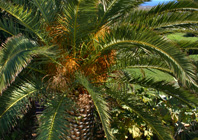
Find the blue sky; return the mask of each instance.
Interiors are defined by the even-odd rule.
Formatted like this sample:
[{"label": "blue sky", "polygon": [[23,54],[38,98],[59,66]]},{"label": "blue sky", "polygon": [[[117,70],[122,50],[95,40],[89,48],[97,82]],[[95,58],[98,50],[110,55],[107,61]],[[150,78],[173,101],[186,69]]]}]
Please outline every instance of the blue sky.
[{"label": "blue sky", "polygon": [[154,6],[160,3],[172,1],[175,1],[173,0],[153,0],[150,2],[146,2],[140,6]]}]

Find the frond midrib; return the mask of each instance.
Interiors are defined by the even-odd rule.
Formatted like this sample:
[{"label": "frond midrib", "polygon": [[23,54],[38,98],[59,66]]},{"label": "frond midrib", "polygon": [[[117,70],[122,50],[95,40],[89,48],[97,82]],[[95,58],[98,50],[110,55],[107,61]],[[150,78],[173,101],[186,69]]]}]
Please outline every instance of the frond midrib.
[{"label": "frond midrib", "polygon": [[101,52],[111,47],[112,46],[117,45],[115,44],[129,43],[140,44],[148,46],[152,48],[153,48],[159,52],[161,52],[167,56],[169,59],[170,57],[172,61],[176,64],[178,68],[183,69],[181,70],[185,71],[175,59],[170,55],[163,50],[149,43],[141,41],[133,40],[122,40],[124,41],[120,40],[115,43],[110,44],[106,46],[105,47],[105,48],[101,50]]},{"label": "frond midrib", "polygon": [[[169,12],[176,12],[176,11],[189,11],[189,10],[198,11],[198,8],[174,8],[174,9],[166,9],[167,10],[161,11],[161,12],[157,12],[158,15],[160,15],[160,14],[169,13]],[[155,13],[152,13],[148,15],[156,15],[156,12]],[[152,11],[152,12],[154,12]],[[153,10],[153,9],[152,10]],[[149,11],[150,12],[150,11]]]},{"label": "frond midrib", "polygon": [[[100,21],[97,27],[96,27],[96,30],[99,26],[101,26],[100,24],[101,24],[102,21],[103,21],[104,18],[108,12],[107,11],[109,11],[109,9],[113,6],[114,3],[116,3],[117,0],[115,0],[111,3],[111,5],[108,7],[107,11],[106,10],[102,18]],[[105,9],[104,10],[105,10]]]},{"label": "frond midrib", "polygon": [[77,27],[77,20],[79,9],[80,4],[81,0],[79,0],[78,4],[77,5],[75,16],[74,23],[74,34],[73,47],[73,54],[75,58],[76,56],[76,41]]},{"label": "frond midrib", "polygon": [[178,26],[184,24],[182,25],[189,24],[198,24],[198,21],[186,21],[182,22],[174,22],[170,24],[163,24],[159,26],[155,26],[152,28],[156,29],[165,27],[174,26]]},{"label": "frond midrib", "polygon": [[164,68],[155,66],[146,66],[142,65],[139,65],[135,66],[128,66],[125,68],[142,68],[151,69],[155,69],[165,72],[169,73],[171,75],[175,74],[173,73],[174,72],[169,69]]},{"label": "frond midrib", "polygon": [[40,7],[40,3],[36,0],[35,1],[37,4],[42,14],[47,21],[47,23],[49,23],[48,19],[43,10],[41,6]]},{"label": "frond midrib", "polygon": [[13,34],[3,28],[0,27],[0,31],[1,30],[11,35],[12,37],[13,35]]},{"label": "frond midrib", "polygon": [[62,103],[65,96],[65,94],[60,101],[57,107],[53,116],[52,121],[50,125],[48,139],[51,140],[52,138],[52,136],[51,136],[53,132],[54,123],[59,109]]},{"label": "frond midrib", "polygon": [[[27,24],[22,20],[21,19],[21,18],[9,10],[4,8],[1,6],[0,7],[0,8],[7,12],[11,15],[15,17],[17,19],[24,25],[25,25],[25,27],[29,29],[34,33],[35,33],[44,43],[45,41],[41,35],[39,34],[38,33],[38,32],[33,29]],[[30,14],[30,13],[31,12],[27,13]]]},{"label": "frond midrib", "polygon": [[[11,55],[11,57],[8,57],[10,58],[6,60],[4,64],[1,68],[2,68],[1,71],[1,73],[3,68],[4,70],[4,68],[8,62],[9,61],[15,57],[16,55],[21,53],[25,51],[28,51],[26,50],[20,50],[22,51],[18,51]],[[19,69],[19,71],[20,71],[20,70]]]},{"label": "frond midrib", "polygon": [[18,102],[27,96],[32,94],[37,90],[32,90],[34,91],[31,91],[28,93],[24,95],[11,104],[0,116],[0,118],[12,107]]}]

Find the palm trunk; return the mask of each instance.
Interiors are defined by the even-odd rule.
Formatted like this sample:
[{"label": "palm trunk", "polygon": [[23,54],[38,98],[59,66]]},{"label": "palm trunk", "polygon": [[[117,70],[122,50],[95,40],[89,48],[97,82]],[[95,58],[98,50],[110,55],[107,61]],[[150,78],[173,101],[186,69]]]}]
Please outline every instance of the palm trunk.
[{"label": "palm trunk", "polygon": [[68,118],[69,124],[69,128],[70,128],[69,132],[69,136],[67,136],[67,139],[70,140],[93,140],[94,121],[94,113],[93,115],[94,106],[93,102],[90,96],[87,92],[82,93],[84,94],[79,94],[79,96],[77,100],[78,109],[69,112],[69,114],[73,117],[69,119]]}]

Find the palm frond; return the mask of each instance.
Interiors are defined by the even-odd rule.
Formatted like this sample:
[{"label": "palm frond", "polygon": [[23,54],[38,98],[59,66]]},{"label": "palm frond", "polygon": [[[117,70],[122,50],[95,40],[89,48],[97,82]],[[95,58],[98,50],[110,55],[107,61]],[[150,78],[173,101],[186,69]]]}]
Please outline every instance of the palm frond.
[{"label": "palm frond", "polygon": [[1,50],[0,65],[0,92],[1,92],[14,81],[17,76],[31,61],[33,56],[38,55],[38,54],[45,55],[49,54],[49,53],[48,49],[51,47],[39,47],[37,43],[24,37],[19,35],[11,38],[10,37],[4,45],[3,43],[3,49]]},{"label": "palm frond", "polygon": [[18,28],[17,25],[16,26],[13,20],[7,20],[3,18],[0,22],[0,30],[1,30],[6,33],[10,36],[16,35],[20,33]]},{"label": "palm frond", "polygon": [[197,41],[193,42],[191,41],[187,41],[181,40],[183,41],[178,41],[176,42],[181,49],[188,49],[186,50],[192,49],[197,50],[198,48],[198,42]]},{"label": "palm frond", "polygon": [[[175,29],[183,30],[183,33],[186,29],[186,33],[188,29],[189,31],[189,27],[196,27],[198,24],[198,22],[196,21],[189,21],[187,20],[183,22],[179,22],[167,23],[166,24],[157,26],[154,30],[156,31],[164,29],[163,30],[167,29],[166,30],[170,29],[168,30],[171,31],[172,29],[177,30]],[[193,29],[190,30],[193,31]]]},{"label": "palm frond", "polygon": [[169,2],[165,4],[160,4],[151,8],[148,12],[148,14],[147,12],[148,16],[154,14],[159,13],[157,14],[167,12],[184,11],[197,11],[198,9],[198,5],[196,3],[187,1],[182,1],[174,2],[176,1],[172,1],[170,2]]},{"label": "palm frond", "polygon": [[197,15],[198,5],[195,4],[191,2],[170,2],[166,4],[161,4],[155,7],[154,7],[148,11],[144,10],[140,10],[138,9],[133,11],[129,14],[129,18],[128,22],[132,23],[133,24],[139,24],[143,25],[148,26],[151,28],[157,29],[164,28],[171,28],[175,27],[180,28],[178,27],[188,28],[191,23],[192,24],[197,24]]},{"label": "palm frond", "polygon": [[23,116],[29,108],[30,106],[30,98],[34,96],[38,91],[38,90],[33,83],[29,83],[25,82],[20,86],[16,86],[18,85],[13,86],[7,90],[5,92],[0,98],[0,103],[1,101],[0,108],[0,132],[5,134],[5,132],[7,132],[13,128],[17,123],[17,121],[18,119],[23,117]]},{"label": "palm frond", "polygon": [[115,23],[115,21],[121,17],[125,16],[126,12],[127,13],[134,8],[138,6],[145,1],[147,0],[141,0],[137,1],[133,0],[111,0],[113,1],[105,2],[101,2],[101,8],[102,6],[100,13],[99,11],[99,16],[97,28],[107,24],[107,23],[111,23],[111,24]]},{"label": "palm frond", "polygon": [[32,5],[32,1],[30,0],[31,1],[23,0],[19,0],[21,1],[15,0],[5,0],[3,1],[10,2],[11,2],[16,5],[19,5],[27,7],[32,7],[31,3]]},{"label": "palm frond", "polygon": [[34,0],[32,1],[39,10],[41,13],[41,14],[45,20],[46,23],[49,24],[53,23],[56,19],[58,15],[57,14],[58,10],[56,4],[54,0],[49,0],[51,1],[47,0],[38,0],[40,1],[36,0]]},{"label": "palm frond", "polygon": [[46,41],[43,33],[41,33],[41,28],[40,28],[42,24],[39,18],[39,14],[31,11],[30,9],[24,9],[24,7],[19,5],[15,5],[9,2],[1,1],[0,2],[0,9],[4,10],[5,11],[14,17],[19,21],[19,23],[25,27],[27,32],[33,33],[38,37],[44,42],[47,43]]},{"label": "palm frond", "polygon": [[185,85],[187,81],[188,81],[195,84],[196,86],[195,79],[195,68],[185,55],[177,49],[174,45],[162,38],[157,35],[150,30],[149,29],[145,29],[145,27],[137,27],[139,26],[128,27],[124,26],[124,27],[120,26],[120,27],[110,34],[107,34],[104,41],[100,44],[103,48],[102,50],[101,48],[101,53],[104,54],[110,50],[115,50],[125,48],[131,49],[134,48],[142,48],[159,55],[169,66],[172,71],[173,71],[175,76],[179,79],[181,79],[182,83]]},{"label": "palm frond", "polygon": [[[176,12],[172,13],[168,13],[158,16],[154,15],[154,17],[150,17],[145,20],[145,25],[152,27],[156,29],[163,28],[167,28],[176,27],[174,28],[182,27],[184,28],[185,26],[183,25],[192,24],[197,24],[197,20],[198,18],[197,13],[185,13]],[[187,26],[186,27],[187,29]]]},{"label": "palm frond", "polygon": [[79,74],[77,74],[77,76],[78,82],[86,88],[89,94],[90,94],[95,106],[98,113],[100,117],[102,124],[107,140],[114,140],[114,138],[111,132],[110,125],[110,118],[108,110],[109,110],[108,105],[107,107],[107,102],[102,98],[101,93],[103,91],[101,91],[97,88],[92,85],[85,77]]},{"label": "palm frond", "polygon": [[193,24],[189,25],[189,26],[188,30],[185,25],[184,29],[183,27],[179,28],[181,27],[177,28],[172,27],[174,28],[165,28],[155,29],[154,31],[158,34],[163,36],[168,34],[179,33],[177,32],[182,33],[187,33],[192,32],[190,33],[195,33],[197,29],[196,30],[196,25],[191,25]]},{"label": "palm frond", "polygon": [[65,42],[68,43],[72,46],[72,51],[74,56],[75,56],[78,49],[79,45],[82,41],[82,38],[84,38],[88,37],[88,34],[92,32],[95,26],[95,25],[92,23],[96,21],[96,16],[97,18],[96,12],[97,10],[96,5],[96,1],[94,0],[81,0],[77,1],[69,1],[64,5],[63,10],[64,15],[60,17],[59,22],[62,27],[64,27],[65,30],[64,31],[65,37],[66,35],[68,40],[69,38],[69,42]]},{"label": "palm frond", "polygon": [[144,69],[155,69],[161,71],[165,73],[167,73],[173,76],[173,73],[167,64],[162,60],[158,57],[153,56],[153,57],[151,56],[152,54],[148,56],[128,56],[124,54],[121,54],[121,57],[120,57],[114,61],[116,61],[114,65],[110,68],[110,71],[120,70],[129,68]]},{"label": "palm frond", "polygon": [[155,116],[148,112],[144,105],[138,101],[138,100],[134,98],[132,94],[128,93],[123,93],[119,91],[110,90],[109,88],[105,88],[107,89],[107,94],[116,99],[119,104],[120,104],[122,108],[127,110],[131,112],[132,113],[134,113],[143,120],[151,127],[154,132],[158,137],[161,140],[174,140],[174,139],[171,134],[168,127],[166,127],[162,124],[162,120],[161,120]]},{"label": "palm frond", "polygon": [[171,96],[175,98],[184,103],[190,107],[194,108],[194,105],[197,105],[197,99],[196,94],[190,93],[191,92],[184,89],[173,86],[171,83],[164,81],[155,81],[154,79],[146,77],[142,78],[141,77],[135,78],[134,78],[127,72],[123,72],[123,73],[120,80],[122,80],[119,82],[124,82],[132,84],[136,84],[144,87],[156,89],[157,90],[166,93],[166,94]]},{"label": "palm frond", "polygon": [[64,95],[56,97],[55,98],[57,99],[49,100],[51,101],[47,103],[47,107],[46,108],[42,114],[40,119],[41,123],[41,125],[38,130],[39,134],[37,138],[39,140],[44,140],[42,139],[49,140],[56,140],[65,139],[65,135],[67,135],[68,123],[66,120],[67,116],[68,118],[69,116],[67,112],[67,109],[71,109],[72,105],[71,106],[71,101]]},{"label": "palm frond", "polygon": [[[176,16],[179,12],[185,15],[189,15],[194,14],[190,12],[197,11],[198,9],[198,5],[195,4],[191,2],[182,1],[180,2],[169,2],[165,4],[160,4],[151,8],[150,10],[143,10],[139,9],[132,11],[129,15],[130,19],[131,17],[131,22],[146,18],[147,19],[151,19],[153,17],[157,19],[161,17],[162,16],[168,16],[167,13],[169,13],[171,17],[172,16],[176,14]],[[159,21],[162,22],[164,21]],[[193,18],[192,16],[191,18]],[[189,12],[186,12],[187,11]]]}]

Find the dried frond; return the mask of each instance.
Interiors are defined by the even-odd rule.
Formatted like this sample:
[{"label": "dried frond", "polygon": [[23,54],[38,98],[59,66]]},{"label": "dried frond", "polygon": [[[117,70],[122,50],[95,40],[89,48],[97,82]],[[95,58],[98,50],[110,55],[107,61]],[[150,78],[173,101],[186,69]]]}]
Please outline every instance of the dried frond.
[{"label": "dried frond", "polygon": [[58,23],[53,23],[55,24],[49,25],[46,27],[46,31],[50,34],[48,34],[51,38],[51,42],[57,44],[61,49],[65,47],[64,46],[63,41],[64,43],[67,39],[68,40],[70,39],[65,37],[65,33],[68,32],[67,28],[63,26]]},{"label": "dried frond", "polygon": [[97,40],[99,40],[99,38],[103,38],[104,37],[106,32],[109,32],[109,29],[106,27],[102,27],[98,32],[94,34],[94,38]]},{"label": "dried frond", "polygon": [[50,64],[51,67],[55,67],[53,68],[48,72],[51,72],[50,75],[54,75],[49,79],[48,84],[48,88],[54,90],[62,91],[62,90],[64,91],[68,89],[69,87],[69,86],[73,80],[74,77],[73,76],[75,72],[79,67],[78,61],[76,60],[79,60],[72,57],[68,56],[65,56],[67,57],[63,60],[60,61],[62,61],[61,63],[62,65],[60,66],[59,64],[58,66],[56,65]]},{"label": "dried frond", "polygon": [[103,82],[107,79],[107,75],[108,69],[111,65],[115,63],[115,57],[116,53],[115,50],[112,50],[109,54],[99,57],[98,56],[98,60],[97,58],[94,63],[85,69],[85,75],[89,76],[90,77],[96,81],[97,82]]}]

